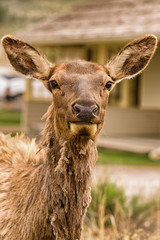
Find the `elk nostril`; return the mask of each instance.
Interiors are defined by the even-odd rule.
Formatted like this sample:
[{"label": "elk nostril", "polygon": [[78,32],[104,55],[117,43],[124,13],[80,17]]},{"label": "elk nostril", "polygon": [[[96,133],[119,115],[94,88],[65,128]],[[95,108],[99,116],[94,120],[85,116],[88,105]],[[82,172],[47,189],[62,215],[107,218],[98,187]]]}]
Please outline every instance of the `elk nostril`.
[{"label": "elk nostril", "polygon": [[72,111],[75,116],[83,121],[88,121],[88,122],[92,120],[92,119],[97,117],[98,115],[99,110],[99,106],[95,104],[96,105],[86,106],[79,104],[74,104],[72,107]]},{"label": "elk nostril", "polygon": [[98,105],[94,105],[93,107],[92,105],[92,113],[97,116],[99,111],[99,109]]},{"label": "elk nostril", "polygon": [[73,113],[77,114],[80,113],[81,110],[80,105],[76,104],[74,104],[72,108],[73,112]]}]

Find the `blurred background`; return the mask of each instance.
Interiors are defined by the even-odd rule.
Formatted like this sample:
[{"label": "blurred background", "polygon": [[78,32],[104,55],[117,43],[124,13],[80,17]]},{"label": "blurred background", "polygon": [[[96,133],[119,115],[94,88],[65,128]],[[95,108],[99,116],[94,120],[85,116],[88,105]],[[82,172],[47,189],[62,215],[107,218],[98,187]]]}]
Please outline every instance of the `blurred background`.
[{"label": "blurred background", "polygon": [[[144,72],[133,80],[123,80],[111,93],[103,130],[98,140],[99,158],[95,168],[93,186],[93,200],[86,217],[84,239],[160,239],[160,208],[159,203],[160,187],[160,143],[160,52],[159,47],[150,64]],[[0,0],[0,36],[7,34],[12,34],[35,46],[52,62],[60,62],[68,60],[83,59],[104,64],[127,43],[134,39],[147,34],[155,34],[158,38],[160,30],[160,0],[154,0],[79,0]],[[39,140],[39,134],[43,127],[42,117],[51,102],[51,96],[39,81],[24,78],[16,73],[10,66],[0,45],[0,131],[7,133],[24,132],[30,137],[35,137]]]}]

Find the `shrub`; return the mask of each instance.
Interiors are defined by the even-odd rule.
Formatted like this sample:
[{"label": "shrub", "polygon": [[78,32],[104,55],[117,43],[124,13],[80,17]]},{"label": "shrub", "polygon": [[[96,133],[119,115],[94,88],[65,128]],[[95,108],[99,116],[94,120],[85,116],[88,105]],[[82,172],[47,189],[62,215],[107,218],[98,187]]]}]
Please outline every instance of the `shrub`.
[{"label": "shrub", "polygon": [[6,18],[8,13],[7,8],[3,7],[0,3],[0,22],[6,21],[5,20]]}]

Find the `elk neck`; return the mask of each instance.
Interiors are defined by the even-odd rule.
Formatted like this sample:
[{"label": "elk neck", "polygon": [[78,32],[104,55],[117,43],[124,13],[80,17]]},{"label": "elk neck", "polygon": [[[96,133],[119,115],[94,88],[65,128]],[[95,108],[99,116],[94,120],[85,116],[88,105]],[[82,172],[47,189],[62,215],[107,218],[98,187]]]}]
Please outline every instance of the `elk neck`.
[{"label": "elk neck", "polygon": [[94,141],[90,139],[86,140],[80,137],[76,137],[73,139],[65,141],[56,138],[55,132],[53,124],[54,120],[52,115],[48,112],[46,115],[46,125],[43,134],[44,134],[41,143],[46,149],[46,162],[49,167],[50,174],[48,175],[52,176],[54,187],[53,206],[54,212],[51,217],[51,222],[55,236],[62,240],[80,240],[81,238],[82,223],[85,215],[86,210],[91,200],[91,184],[93,167],[95,163],[97,156],[97,152],[96,145]]}]

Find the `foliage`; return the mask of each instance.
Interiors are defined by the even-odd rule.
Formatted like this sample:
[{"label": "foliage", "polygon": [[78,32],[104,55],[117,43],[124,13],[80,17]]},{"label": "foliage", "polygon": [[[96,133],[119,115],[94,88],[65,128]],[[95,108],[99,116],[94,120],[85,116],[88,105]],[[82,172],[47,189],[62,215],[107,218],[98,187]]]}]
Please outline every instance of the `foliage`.
[{"label": "foliage", "polygon": [[3,7],[0,3],[0,21],[1,23],[5,21],[7,17],[7,12],[8,14],[7,8]]},{"label": "foliage", "polygon": [[82,1],[76,0],[44,0],[46,1],[40,0],[22,0],[24,1],[18,0],[1,0],[0,9],[1,7],[0,13],[0,15],[2,10],[2,14],[0,19],[3,18],[3,23],[1,20],[1,33],[2,35],[10,33],[10,34],[14,34],[18,31],[22,31],[26,28],[32,24],[42,21],[49,17],[54,17],[57,13],[61,13],[69,10],[76,5],[82,4],[88,0],[80,0]]}]

